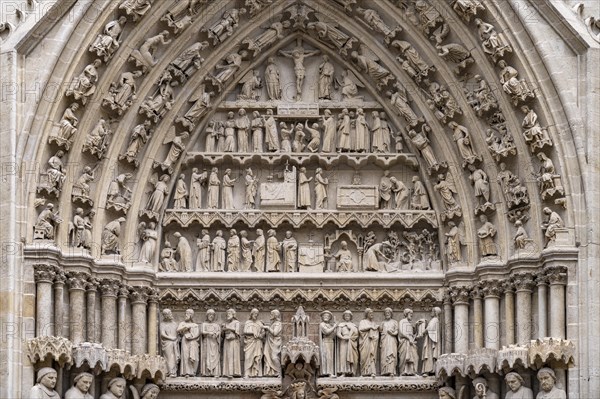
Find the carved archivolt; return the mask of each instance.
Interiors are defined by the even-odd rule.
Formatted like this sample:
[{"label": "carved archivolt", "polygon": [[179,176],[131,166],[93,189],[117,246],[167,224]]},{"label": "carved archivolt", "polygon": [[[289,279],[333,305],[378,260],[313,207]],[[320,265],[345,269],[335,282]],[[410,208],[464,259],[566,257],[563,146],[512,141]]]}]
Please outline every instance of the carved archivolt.
[{"label": "carved archivolt", "polygon": [[[368,10],[350,1],[260,1],[228,2],[179,1],[168,4],[125,0],[106,21],[101,21],[85,57],[73,71],[64,97],[43,120],[53,120],[43,134],[47,145],[35,189],[37,213],[30,235],[36,242],[69,247],[63,254],[96,267],[110,264],[129,275],[128,265],[161,291],[157,298],[152,288],[121,286],[133,305],[156,312],[156,300],[166,307],[292,309],[302,304],[311,310],[410,306],[428,310],[442,303],[444,293],[436,274],[446,266],[461,268],[467,281],[478,263],[500,264],[532,247],[538,257],[543,241],[549,252],[571,245],[567,207],[568,186],[563,185],[552,116],[543,113],[544,94],[510,54],[517,50],[487,17],[486,8],[479,0],[442,3],[424,0],[373,3]],[[387,289],[323,287],[314,289],[262,288],[206,288],[207,281],[178,279],[168,272],[237,272],[250,270],[269,276],[256,283],[267,287],[272,272],[405,271],[431,272],[432,288],[404,288],[396,277]],[[64,338],[38,337],[28,343],[30,360],[37,363],[50,356],[60,364],[108,371],[114,367],[127,378],[166,377],[166,360],[153,354],[138,355],[92,343],[74,345]],[[520,364],[572,363],[574,347],[571,341],[532,341],[526,357],[522,348],[482,349],[439,357],[436,373],[472,375]],[[348,391],[430,392],[437,388],[432,378],[416,378],[412,381],[359,381],[319,380],[319,387]],[[188,381],[169,378],[163,387],[165,391],[246,392],[281,389],[280,381]],[[97,284],[92,273],[68,272],[70,290],[80,292]],[[56,280],[59,268],[37,266],[35,276],[41,292]],[[448,293],[454,306],[469,306],[471,287],[453,286]],[[450,6],[471,29],[479,46],[445,17]],[[500,280],[486,279],[479,287],[488,299],[502,296]],[[561,266],[548,275],[553,283],[564,283],[568,275]],[[147,29],[161,20],[170,30]],[[95,172],[115,167],[110,177]],[[530,156],[535,172],[524,170]],[[95,289],[88,289],[89,303],[93,303]],[[527,183],[530,173],[538,185]],[[102,288],[103,296],[117,295]]]}]

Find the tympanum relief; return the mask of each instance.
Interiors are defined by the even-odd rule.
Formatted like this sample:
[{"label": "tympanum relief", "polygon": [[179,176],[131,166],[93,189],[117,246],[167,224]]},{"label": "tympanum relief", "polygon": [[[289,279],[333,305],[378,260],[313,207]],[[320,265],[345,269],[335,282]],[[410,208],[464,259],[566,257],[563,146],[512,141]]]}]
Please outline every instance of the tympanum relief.
[{"label": "tympanum relief", "polygon": [[[255,18],[275,2],[248,0],[215,14],[161,71],[155,70],[168,46],[201,17],[201,0],[180,1],[162,16],[163,26],[130,47],[123,56],[125,65],[99,99],[101,115],[81,129],[79,121],[96,92],[101,71],[122,46],[127,17],[108,22],[88,50],[94,54],[72,79],[64,95],[69,99],[56,118],[48,142],[53,148],[38,183],[37,192],[60,200],[69,174],[65,167],[70,148],[81,148],[88,161],[78,169],[70,190],[73,206],[67,228],[68,246],[92,253],[92,236],[100,236],[100,255],[121,255],[133,241],[136,247],[131,262],[162,280],[239,278],[277,280],[278,273],[334,273],[340,278],[411,278],[417,274],[433,281],[447,269],[471,267],[473,262],[500,262],[507,251],[525,255],[539,234],[549,252],[564,244],[569,231],[557,205],[566,206],[565,189],[555,163],[550,125],[538,117],[537,90],[505,56],[513,51],[505,36],[481,19],[487,10],[479,0],[455,0],[449,6],[467,23],[473,22],[482,50],[496,67],[494,75],[482,77],[475,62],[477,50],[457,41],[443,12],[425,0],[389,2],[402,10],[427,39],[415,44],[396,21],[381,10],[358,7],[355,1],[338,0],[326,7],[342,7],[362,27],[376,35],[380,48],[351,35],[343,25],[298,2],[224,51],[220,51],[243,27],[244,19]],[[195,311],[195,287],[185,300],[165,299],[175,305],[172,311],[161,304],[161,321],[155,326],[169,379],[282,379],[282,385],[263,389],[264,397],[335,398],[337,388],[317,385],[314,378],[363,377],[425,378],[434,375],[444,347],[442,329],[453,322],[442,318],[442,301],[429,292],[419,292],[421,301],[408,296],[359,308],[360,296],[327,311],[314,298],[313,322],[300,310],[290,319],[275,295],[267,308],[265,300],[247,299],[238,314],[236,297],[226,309],[222,300],[211,298]],[[527,225],[533,192],[525,176],[519,175],[517,147],[523,140],[534,157],[535,179],[544,205],[542,224]],[[54,240],[63,221],[53,204],[41,199],[34,227],[34,240]],[[128,136],[118,154],[121,170],[114,173],[105,192],[96,193],[97,168],[120,133]],[[151,11],[152,0],[123,1],[118,8],[136,23]],[[510,131],[502,101],[522,111],[521,133]],[[547,398],[559,395],[552,370],[541,370],[538,378]],[[102,398],[121,397],[128,383],[120,377],[110,380]],[[88,396],[90,375],[76,376],[68,395]],[[53,398],[52,371],[45,370],[33,389]],[[471,391],[478,397],[497,397],[486,381],[475,377]],[[506,375],[510,391],[528,394],[519,376]],[[132,395],[156,397],[159,387],[148,383]],[[118,125],[129,113],[138,117],[126,131]],[[152,170],[147,180],[135,182],[142,164]],[[504,240],[502,218],[507,212],[511,241]],[[457,77],[457,89],[444,80],[447,69]],[[440,397],[456,397],[453,388],[440,388]],[[142,292],[133,302],[158,303]],[[96,201],[103,208],[102,219],[94,224]],[[94,303],[93,278],[89,278],[88,303]],[[471,114],[486,128],[478,131],[470,122]],[[290,359],[294,350],[314,353]],[[381,49],[397,63],[390,66]]]}]

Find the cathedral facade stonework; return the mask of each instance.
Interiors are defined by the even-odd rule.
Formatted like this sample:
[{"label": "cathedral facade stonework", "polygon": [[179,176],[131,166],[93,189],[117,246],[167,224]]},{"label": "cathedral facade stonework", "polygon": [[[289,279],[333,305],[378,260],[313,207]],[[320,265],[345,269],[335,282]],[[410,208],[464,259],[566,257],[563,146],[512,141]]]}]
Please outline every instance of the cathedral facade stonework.
[{"label": "cathedral facade stonework", "polygon": [[2,168],[1,212],[0,398],[284,398],[289,399],[430,398],[597,398],[600,394],[600,321],[599,184],[600,116],[600,8],[595,1],[554,0],[331,0],[211,0],[29,1],[3,1],[0,13],[0,128]]}]

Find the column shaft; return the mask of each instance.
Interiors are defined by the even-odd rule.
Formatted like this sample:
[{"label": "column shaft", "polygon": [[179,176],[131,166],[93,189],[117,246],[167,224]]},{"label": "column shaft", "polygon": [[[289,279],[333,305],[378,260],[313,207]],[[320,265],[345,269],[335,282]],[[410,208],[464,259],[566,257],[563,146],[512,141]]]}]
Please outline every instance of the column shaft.
[{"label": "column shaft", "polygon": [[37,264],[33,266],[34,268],[34,277],[36,284],[36,316],[36,336],[50,336],[54,335],[53,316],[52,283],[56,275],[56,268],[48,264]]},{"label": "column shaft", "polygon": [[158,318],[157,314],[158,310],[158,304],[156,298],[152,298],[149,302],[148,309],[148,348],[147,353],[151,355],[156,355],[158,352]]},{"label": "column shaft", "polygon": [[127,344],[128,346],[129,337],[127,325],[127,299],[129,292],[126,287],[122,287],[119,291],[118,306],[118,348],[124,350],[128,350]]},{"label": "column shaft", "polygon": [[550,320],[550,336],[557,338],[565,338],[565,286],[561,283],[551,283],[550,288],[550,313],[552,316]]},{"label": "column shaft", "polygon": [[102,327],[102,342],[105,348],[112,349],[117,347],[116,327],[117,323],[117,299],[116,295],[107,294],[104,290],[102,298],[102,320],[103,318]]},{"label": "column shaft", "polygon": [[443,303],[444,311],[443,315],[444,321],[444,344],[442,353],[451,353],[453,350],[453,339],[454,341],[453,332],[453,319],[451,302],[449,297],[445,298]]},{"label": "column shaft", "polygon": [[484,335],[483,312],[483,306],[481,297],[476,294],[473,298],[473,315],[474,319],[473,322],[474,344],[476,348],[482,348],[484,344]]},{"label": "column shaft", "polygon": [[86,316],[87,338],[87,342],[98,342],[99,335],[97,330],[95,312],[96,314],[96,285],[92,283],[89,283],[86,290],[87,298],[87,311]]},{"label": "column shaft", "polygon": [[505,304],[506,338],[506,345],[510,345],[515,343],[515,310],[514,292],[508,288],[505,294]]},{"label": "column shaft", "polygon": [[70,338],[73,344],[78,344],[84,341],[84,313],[85,315],[84,291],[83,287],[77,288],[70,287],[69,292],[70,296],[69,313]]},{"label": "column shaft", "polygon": [[485,311],[485,330],[484,339],[486,348],[496,349],[500,349],[500,314],[499,310],[500,304],[500,298],[496,296],[487,296],[484,301]]},{"label": "column shaft", "polygon": [[516,317],[517,323],[517,343],[523,345],[528,343],[531,339],[531,314],[532,310],[531,301],[531,291],[527,289],[518,289],[516,293],[517,303],[517,313]]},{"label": "column shaft", "polygon": [[147,347],[147,300],[146,287],[139,287],[132,292],[132,319],[133,323],[132,328],[132,347],[131,352],[135,355],[145,354]]},{"label": "column shaft", "polygon": [[501,334],[500,327],[500,297],[503,291],[502,287],[505,282],[501,280],[492,279],[480,281],[480,284],[484,298],[484,342],[485,348],[496,349],[500,349]]},{"label": "column shaft", "polygon": [[455,303],[454,308],[454,315],[455,337],[454,352],[461,353],[467,353],[469,348],[468,323],[468,315],[469,311],[468,307],[468,303],[464,302]]},{"label": "column shaft", "polygon": [[64,274],[61,278],[57,278],[54,284],[54,321],[55,329],[54,334],[61,337],[65,336],[64,331]]},{"label": "column shaft", "polygon": [[53,308],[52,303],[52,285],[51,281],[46,281],[38,280],[36,284],[36,336],[50,336],[54,335],[54,329],[52,323],[52,312]]},{"label": "column shaft", "polygon": [[546,283],[542,281],[543,282],[538,283],[538,334],[537,338],[543,338],[548,336],[548,305],[547,300],[548,302],[547,294],[548,296],[548,291]]}]

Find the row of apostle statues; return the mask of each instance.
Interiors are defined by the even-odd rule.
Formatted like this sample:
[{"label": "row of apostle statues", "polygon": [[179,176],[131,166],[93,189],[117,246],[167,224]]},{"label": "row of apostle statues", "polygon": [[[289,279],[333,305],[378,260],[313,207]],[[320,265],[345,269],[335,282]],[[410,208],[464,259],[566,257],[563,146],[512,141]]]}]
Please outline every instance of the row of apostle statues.
[{"label": "row of apostle statues", "polygon": [[[281,313],[277,310],[271,310],[269,323],[258,319],[259,311],[253,308],[244,324],[237,320],[235,309],[226,310],[226,321],[220,325],[216,320],[216,312],[210,308],[206,313],[206,321],[197,324],[193,319],[194,312],[191,308],[185,312],[184,321],[175,323],[171,309],[164,309],[160,331],[162,354],[167,362],[169,376],[246,377],[281,376],[281,355],[283,326],[281,320]],[[392,309],[384,310],[384,320],[380,323],[374,322],[374,311],[366,308],[364,318],[357,326],[352,320],[352,311],[343,312],[343,321],[335,322],[332,312],[322,311],[319,330],[321,361],[320,376],[411,376],[419,374],[432,375],[435,371],[435,363],[441,352],[441,326],[439,318],[442,309],[435,307],[429,320],[422,319],[413,324],[412,320],[413,310],[404,309],[404,318],[399,321],[394,320]],[[424,339],[419,354],[418,339]]]},{"label": "row of apostle statues", "polygon": [[[374,311],[368,308],[364,311],[364,318],[356,325],[352,320],[354,315],[348,310],[344,312],[341,321],[336,322],[331,312],[325,311],[321,313],[321,322],[319,328],[321,359],[320,375],[329,377],[340,376],[413,376],[419,374],[425,376],[434,374],[436,361],[441,354],[441,326],[439,318],[442,309],[433,307],[430,320],[421,319],[414,323],[412,322],[413,312],[410,308],[403,311],[403,318],[399,321],[394,320],[392,308],[384,309],[384,320],[380,323],[374,322]],[[418,339],[422,339],[421,350],[419,354]]]},{"label": "row of apostle statues", "polygon": [[257,309],[251,310],[248,320],[242,324],[236,317],[236,310],[227,309],[225,323],[219,324],[216,320],[216,312],[210,308],[206,313],[206,321],[197,324],[193,319],[195,312],[191,309],[186,310],[184,320],[179,323],[175,322],[170,309],[164,309],[162,313],[163,317],[160,328],[162,355],[166,359],[169,377],[181,376],[234,377],[258,377],[267,376],[276,377],[281,376],[281,366],[280,359],[283,331],[280,311],[272,310],[270,314],[270,322],[264,322],[258,319],[259,313]]},{"label": "row of apostle statues", "polygon": [[[58,373],[54,368],[48,367],[43,367],[37,373],[36,384],[31,388],[28,399],[61,399],[60,394],[55,390],[58,379]],[[91,393],[94,382],[94,375],[87,372],[83,372],[76,375],[73,381],[73,385],[65,392],[64,399],[95,399]],[[117,377],[109,380],[107,386],[106,391],[100,395],[99,399],[114,399],[126,397],[127,385],[127,381],[123,378]],[[152,383],[147,383],[138,392],[136,388],[132,386],[128,387],[132,391],[133,397],[143,399],[156,399],[160,392],[160,388],[156,385]]]},{"label": "row of apostle statues", "polygon": [[305,119],[291,119],[287,115],[283,118],[275,116],[272,109],[267,109],[263,116],[258,110],[253,111],[250,117],[242,107],[237,113],[229,111],[224,121],[215,119],[211,120],[205,130],[204,151],[208,153],[220,153],[224,152],[237,153],[342,153],[388,153],[403,152],[404,148],[402,134],[394,129],[386,113],[375,110],[368,112],[361,108],[351,110],[344,108],[336,117],[330,109],[325,109],[322,115],[307,115]]}]

